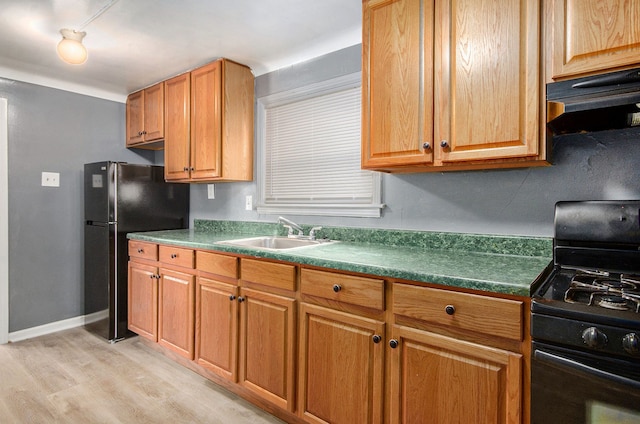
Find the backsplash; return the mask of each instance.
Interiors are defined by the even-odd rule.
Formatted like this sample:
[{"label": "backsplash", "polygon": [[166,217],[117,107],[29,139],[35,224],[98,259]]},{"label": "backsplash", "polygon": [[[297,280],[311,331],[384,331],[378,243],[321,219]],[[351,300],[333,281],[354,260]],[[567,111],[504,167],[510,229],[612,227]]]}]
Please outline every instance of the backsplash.
[{"label": "backsplash", "polygon": [[[552,239],[540,237],[501,236],[458,233],[362,228],[323,226],[321,230],[317,231],[317,237],[343,241],[393,246],[416,247],[431,249],[450,250],[536,257],[552,257]],[[237,234],[250,236],[257,235],[286,235],[287,231],[282,225],[274,223],[237,221],[201,220],[197,219],[193,221],[195,230],[229,234]],[[313,225],[301,225],[304,229],[304,234],[308,234]]]}]

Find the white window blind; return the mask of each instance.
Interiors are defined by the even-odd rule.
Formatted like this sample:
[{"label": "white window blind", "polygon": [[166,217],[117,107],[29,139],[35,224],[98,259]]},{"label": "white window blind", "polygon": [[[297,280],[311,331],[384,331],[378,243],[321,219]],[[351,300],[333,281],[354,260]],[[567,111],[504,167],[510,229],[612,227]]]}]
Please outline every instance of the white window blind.
[{"label": "white window blind", "polygon": [[263,177],[261,200],[258,211],[262,213],[291,213],[315,215],[370,216],[380,216],[380,186],[378,173],[362,170],[360,166],[361,102],[360,79],[356,78],[352,77],[337,79],[296,92],[285,93],[261,101],[259,125],[263,125],[262,149],[261,153]]}]

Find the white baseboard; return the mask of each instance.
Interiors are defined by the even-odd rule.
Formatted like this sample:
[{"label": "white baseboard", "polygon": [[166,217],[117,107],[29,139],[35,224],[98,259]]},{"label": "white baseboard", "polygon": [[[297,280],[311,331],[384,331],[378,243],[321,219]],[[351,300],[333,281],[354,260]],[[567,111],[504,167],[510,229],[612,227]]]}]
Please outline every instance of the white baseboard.
[{"label": "white baseboard", "polygon": [[15,342],[53,333],[64,330],[82,326],[88,324],[104,319],[108,317],[108,310],[105,310],[82,316],[67,319],[43,325],[9,333],[8,342]]}]

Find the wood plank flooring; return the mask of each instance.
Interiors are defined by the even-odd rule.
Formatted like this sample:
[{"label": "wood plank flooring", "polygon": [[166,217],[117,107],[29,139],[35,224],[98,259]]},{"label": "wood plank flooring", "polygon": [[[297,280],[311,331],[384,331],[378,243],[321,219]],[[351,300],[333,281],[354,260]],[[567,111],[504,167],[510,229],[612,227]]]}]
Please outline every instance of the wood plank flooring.
[{"label": "wood plank flooring", "polygon": [[80,327],[32,339],[0,346],[0,423],[137,423],[176,423],[273,424],[282,422],[208,380],[145,346],[135,337],[112,344]]}]

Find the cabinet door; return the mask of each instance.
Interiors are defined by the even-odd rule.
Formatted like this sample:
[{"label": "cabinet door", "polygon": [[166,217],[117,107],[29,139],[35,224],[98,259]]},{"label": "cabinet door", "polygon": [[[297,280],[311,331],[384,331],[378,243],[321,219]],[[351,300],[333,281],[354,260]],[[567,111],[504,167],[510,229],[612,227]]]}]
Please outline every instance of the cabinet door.
[{"label": "cabinet door", "polygon": [[140,143],[145,140],[143,132],[144,128],[144,90],[139,91],[131,94],[127,97],[126,108],[126,145],[128,146]]},{"label": "cabinet door", "polygon": [[189,359],[193,359],[194,349],[195,315],[195,303],[194,294],[195,276],[188,274],[166,269],[160,269],[158,336],[158,343]]},{"label": "cabinet door", "polygon": [[165,117],[164,119],[166,127],[165,132],[165,180],[188,180],[190,173],[190,80],[190,74],[186,73],[165,81]]},{"label": "cabinet door", "polygon": [[237,342],[238,316],[237,287],[207,278],[199,277],[196,288],[196,362],[204,367],[226,379],[233,382],[237,382]]},{"label": "cabinet door", "polygon": [[435,145],[437,160],[443,162],[535,157],[539,150],[539,108],[540,102],[539,79],[539,50],[540,0],[450,0],[441,2],[437,8],[435,78],[436,94]]},{"label": "cabinet door", "polygon": [[[434,0],[370,0],[363,5],[363,77],[362,168],[371,169],[426,164],[432,162],[433,130],[433,40]],[[430,144],[427,149],[424,143]]]},{"label": "cabinet door", "polygon": [[158,140],[164,137],[164,83],[159,83],[144,90],[144,137],[145,141]]},{"label": "cabinet door", "polygon": [[278,406],[289,411],[294,412],[295,339],[296,323],[295,300],[287,297],[279,296],[245,288],[241,288],[239,297],[240,307],[240,353],[239,384],[257,395]]},{"label": "cabinet door", "polygon": [[382,423],[384,356],[384,323],[382,322],[303,303],[300,307],[301,321],[299,375],[299,412],[307,422],[318,423],[350,424],[355,423]]},{"label": "cabinet door", "polygon": [[192,179],[201,179],[221,177],[221,137],[222,133],[221,126],[222,113],[221,96],[221,78],[222,74],[221,61],[217,61],[192,71],[191,76],[191,149],[190,158]]},{"label": "cabinet door", "polygon": [[134,262],[129,262],[128,267],[128,328],[139,335],[153,341],[157,341],[158,327],[158,267],[146,265]]},{"label": "cabinet door", "polygon": [[437,424],[460,423],[489,424],[521,424],[522,380],[522,355],[451,338],[432,333],[394,325],[393,337],[397,344],[397,348],[390,348],[391,374],[391,423]]},{"label": "cabinet door", "polygon": [[640,0],[553,0],[552,5],[552,17],[548,26],[554,29],[552,51],[552,72],[553,78],[572,76],[607,70],[640,63],[640,25],[638,21],[640,14]]}]

